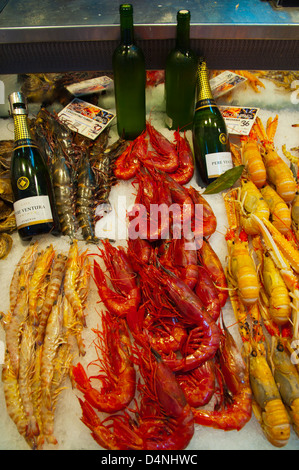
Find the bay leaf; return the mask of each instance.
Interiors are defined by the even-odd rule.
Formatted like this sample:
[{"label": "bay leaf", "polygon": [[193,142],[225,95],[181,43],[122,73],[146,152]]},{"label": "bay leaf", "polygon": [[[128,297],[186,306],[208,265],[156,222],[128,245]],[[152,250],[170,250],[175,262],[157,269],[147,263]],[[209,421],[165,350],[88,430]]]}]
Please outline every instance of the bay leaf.
[{"label": "bay leaf", "polygon": [[244,167],[244,165],[239,165],[235,167],[232,167],[234,168],[228,170],[221,175],[214,181],[208,185],[203,194],[215,194],[220,192],[233,186],[238,179],[239,179],[242,174]]}]

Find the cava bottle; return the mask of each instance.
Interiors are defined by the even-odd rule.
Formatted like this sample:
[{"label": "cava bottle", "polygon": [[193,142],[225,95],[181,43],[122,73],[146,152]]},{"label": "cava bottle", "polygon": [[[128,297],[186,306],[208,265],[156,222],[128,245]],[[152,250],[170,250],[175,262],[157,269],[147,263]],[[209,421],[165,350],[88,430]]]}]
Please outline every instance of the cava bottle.
[{"label": "cava bottle", "polygon": [[233,167],[232,159],[226,125],[222,115],[214,100],[209,82],[207,66],[205,60],[200,59],[197,74],[197,100],[194,117],[193,126],[193,143],[196,166],[197,181],[199,185],[208,185],[227,170]]},{"label": "cava bottle", "polygon": [[33,236],[50,232],[57,233],[57,228],[55,224],[55,208],[50,177],[48,168],[37,146],[31,137],[27,120],[27,106],[25,98],[23,94],[19,92],[13,92],[9,97],[11,112],[14,121],[15,143],[11,163],[11,179],[14,198],[14,209],[18,233],[23,240],[30,240]]}]

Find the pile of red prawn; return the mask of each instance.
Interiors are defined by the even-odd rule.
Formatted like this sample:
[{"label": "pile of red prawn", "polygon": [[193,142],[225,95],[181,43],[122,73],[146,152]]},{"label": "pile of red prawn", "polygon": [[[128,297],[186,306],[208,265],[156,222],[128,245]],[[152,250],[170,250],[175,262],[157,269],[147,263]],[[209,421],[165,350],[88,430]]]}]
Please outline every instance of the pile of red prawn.
[{"label": "pile of red prawn", "polygon": [[177,182],[181,184],[187,184],[192,178],[194,171],[194,163],[192,151],[186,135],[183,136],[178,130],[174,132],[174,142],[171,142],[148,121],[145,130],[134,140],[130,144],[120,156],[116,160],[114,167],[114,174],[119,179],[128,180],[136,176],[140,170],[145,165],[163,171],[168,174]]},{"label": "pile of red prawn", "polygon": [[[207,239],[216,231],[216,218],[207,201],[193,187],[187,188],[174,179],[173,175],[152,165],[152,161],[136,159],[129,164],[125,159],[121,160],[122,169],[132,170],[130,177],[135,176],[138,184],[135,206],[144,206],[148,209],[152,204],[164,202],[168,207],[174,202],[180,206],[185,216],[181,221],[179,237],[177,221],[170,214],[168,222],[169,233],[166,239],[162,220],[156,227],[156,231],[150,231],[150,211],[146,211],[146,224],[139,223],[139,232],[130,228],[136,219],[133,213],[129,213],[129,238],[126,247],[115,247],[107,239],[94,257],[93,274],[102,307],[102,331],[95,330],[98,359],[92,363],[99,366],[99,374],[90,377],[80,362],[72,368],[73,383],[81,393],[79,400],[82,410],[82,421],[90,430],[95,441],[104,449],[135,450],[176,450],[185,449],[194,435],[195,425],[199,424],[225,430],[239,430],[250,420],[252,408],[248,372],[235,341],[224,324],[221,312],[228,297],[226,278],[220,260]],[[198,234],[195,229],[196,205],[200,205],[202,221]],[[191,231],[184,233],[186,218],[190,223]],[[104,419],[100,413],[108,414]],[[138,169],[133,171],[134,163]]]}]

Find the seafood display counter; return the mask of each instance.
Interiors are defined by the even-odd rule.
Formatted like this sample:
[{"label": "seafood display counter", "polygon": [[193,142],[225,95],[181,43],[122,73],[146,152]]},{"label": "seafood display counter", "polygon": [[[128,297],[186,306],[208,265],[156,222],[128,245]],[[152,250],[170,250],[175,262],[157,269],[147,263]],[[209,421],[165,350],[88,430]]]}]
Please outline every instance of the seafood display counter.
[{"label": "seafood display counter", "polygon": [[[283,159],[289,163],[282,151],[282,146],[286,145],[286,150],[298,156],[299,123],[298,105],[299,101],[298,90],[299,72],[257,72],[253,74],[243,73],[248,78],[243,85],[217,99],[219,105],[249,109],[253,107],[258,108],[258,117],[265,126],[268,119],[278,117],[278,125],[274,140],[276,149]],[[81,420],[82,412],[78,398],[83,396],[77,388],[73,388],[68,376],[63,385],[56,404],[55,411],[54,433],[57,444],[44,443],[43,449],[76,450],[101,450],[102,448],[93,438],[90,431]],[[253,413],[251,418],[241,430],[226,431],[196,424],[193,435],[187,447],[189,451],[210,450],[278,450],[266,438]],[[119,181],[111,189],[109,199],[113,210],[104,216],[96,225],[96,235],[102,238],[109,238],[114,246],[126,246],[126,212],[135,201],[136,189],[131,181]],[[103,308],[95,281],[92,276],[85,310],[86,324],[82,331],[82,338],[86,353],[79,358],[78,349],[74,349],[73,363],[81,362],[90,375],[100,373],[95,362],[101,351],[95,346],[95,329],[101,329],[101,312]],[[217,226],[209,241],[224,267],[228,266],[228,255],[225,234],[229,228],[223,198],[224,192],[204,196],[214,212],[217,222]],[[8,313],[10,301],[9,294],[12,275],[28,244],[21,241],[15,231],[12,235],[12,247],[6,258],[0,260],[1,310],[4,315]],[[161,75],[157,74],[160,80],[149,83],[146,90],[147,116],[153,126],[161,132],[170,142],[174,140],[173,132],[165,128],[164,85]],[[8,415],[2,381],[0,387],[0,406],[1,412],[0,435],[0,449],[26,450],[31,447],[19,433],[12,419]],[[69,237],[45,235],[38,238],[38,246],[41,251],[51,244],[56,253],[62,253],[67,256],[71,247]],[[224,321],[241,349],[242,343],[236,320],[229,298],[222,310]],[[2,118],[0,122],[1,140],[13,140],[13,123],[11,118]],[[113,89],[99,96],[98,104],[113,113],[115,111]],[[78,245],[80,253],[85,253],[98,259],[100,244],[88,244],[79,238]],[[290,437],[282,449],[287,450],[299,449],[299,439],[292,428]],[[5,332],[0,328],[0,360],[4,362]],[[109,137],[109,144],[118,139],[115,122],[111,123]],[[31,116],[35,116],[39,109],[39,104],[30,102],[29,109]],[[201,192],[203,188],[199,187],[194,176],[186,186],[192,186]],[[54,101],[49,109],[59,112],[63,106]],[[236,145],[240,145],[240,136],[232,135],[232,140]],[[186,136],[192,146],[191,131],[187,131]],[[175,433],[180,433],[182,429],[176,429],[174,422]],[[211,401],[206,408],[213,406]],[[92,367],[86,368],[92,362]]]}]

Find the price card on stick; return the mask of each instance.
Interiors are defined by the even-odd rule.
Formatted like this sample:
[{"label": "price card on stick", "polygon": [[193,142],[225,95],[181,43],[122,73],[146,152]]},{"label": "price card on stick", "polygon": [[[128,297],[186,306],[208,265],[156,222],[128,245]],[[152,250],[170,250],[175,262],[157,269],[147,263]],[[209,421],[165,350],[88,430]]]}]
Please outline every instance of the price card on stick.
[{"label": "price card on stick", "polygon": [[226,124],[228,133],[238,135],[249,135],[250,132],[258,114],[259,108],[251,107],[245,107],[223,106],[218,106],[221,112]]},{"label": "price card on stick", "polygon": [[104,109],[79,99],[80,98],[75,98],[58,114],[59,118],[72,130],[93,140],[97,138],[100,133],[111,123],[115,116],[116,115]]}]

